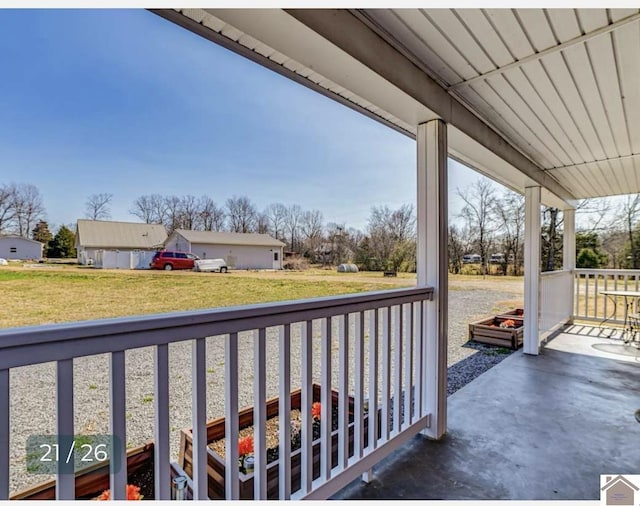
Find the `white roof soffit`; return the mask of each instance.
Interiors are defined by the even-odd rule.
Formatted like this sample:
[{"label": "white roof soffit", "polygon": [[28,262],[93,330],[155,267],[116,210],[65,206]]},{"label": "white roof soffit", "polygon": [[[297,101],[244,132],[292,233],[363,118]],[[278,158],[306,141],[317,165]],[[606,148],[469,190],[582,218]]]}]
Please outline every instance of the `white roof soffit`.
[{"label": "white roof soffit", "polygon": [[202,36],[299,82],[406,134],[415,138],[415,125],[436,118],[441,118],[449,123],[449,152],[454,158],[521,193],[526,186],[540,184],[543,188],[543,202],[548,205],[564,208],[573,206],[576,196],[520,148],[505,140],[507,136],[499,133],[464,102],[451,95],[432,72],[403,54],[362,21],[364,13],[327,9],[285,10],[275,9],[178,9],[152,11]]}]

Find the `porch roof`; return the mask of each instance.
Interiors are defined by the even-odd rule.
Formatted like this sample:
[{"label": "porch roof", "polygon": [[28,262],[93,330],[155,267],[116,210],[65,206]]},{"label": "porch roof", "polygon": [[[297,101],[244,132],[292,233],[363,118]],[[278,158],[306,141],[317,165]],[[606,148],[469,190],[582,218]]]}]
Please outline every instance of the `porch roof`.
[{"label": "porch roof", "polygon": [[640,192],[640,61],[636,58],[640,29],[639,9],[394,9],[334,10],[228,9],[183,9],[155,12],[199,34],[387,124],[412,137],[418,124],[439,117],[449,124],[449,155],[521,193],[527,185],[542,185],[544,203],[564,208],[573,207],[575,199]]}]

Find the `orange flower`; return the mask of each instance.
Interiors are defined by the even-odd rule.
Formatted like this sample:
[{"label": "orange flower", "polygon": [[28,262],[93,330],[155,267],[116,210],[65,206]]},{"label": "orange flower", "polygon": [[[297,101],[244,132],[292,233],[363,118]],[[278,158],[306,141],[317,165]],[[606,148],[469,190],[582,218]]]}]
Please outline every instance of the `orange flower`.
[{"label": "orange flower", "polygon": [[[140,487],[132,484],[127,484],[126,488],[127,496],[127,500],[142,500],[143,496],[140,493]],[[110,489],[106,489],[97,499],[103,501],[110,500]]]},{"label": "orange flower", "polygon": [[253,436],[248,436],[239,440],[238,445],[238,452],[240,457],[250,454],[254,452],[254,441]]},{"label": "orange flower", "polygon": [[509,319],[507,320],[506,320],[500,324],[500,327],[505,328],[515,328],[516,325],[514,320],[510,319]]},{"label": "orange flower", "polygon": [[321,404],[320,402],[316,402],[314,403],[313,403],[311,412],[312,416],[315,420],[320,420],[321,416]]}]

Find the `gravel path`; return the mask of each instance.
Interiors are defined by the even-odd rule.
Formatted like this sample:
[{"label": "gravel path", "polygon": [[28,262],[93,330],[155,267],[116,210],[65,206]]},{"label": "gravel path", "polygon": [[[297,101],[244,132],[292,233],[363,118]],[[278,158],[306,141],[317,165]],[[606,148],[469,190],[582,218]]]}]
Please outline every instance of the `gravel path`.
[{"label": "gravel path", "polygon": [[[460,287],[452,286],[450,291],[449,314],[449,394],[458,389],[507,356],[509,352],[478,344],[467,344],[469,322],[516,305],[523,295],[516,290],[498,291],[472,285]],[[24,450],[27,436],[38,434],[55,434],[55,363],[43,364],[11,370],[11,492],[25,489],[51,477],[25,472]],[[76,434],[109,434],[109,359],[107,354],[76,359],[74,363],[74,393]],[[154,353],[152,347],[127,351],[127,432],[128,446],[137,446],[151,439],[153,435]],[[177,459],[180,429],[191,426],[191,343],[170,344],[170,416],[172,458]],[[207,340],[207,420],[224,415],[224,340],[216,337]],[[239,339],[240,352],[239,375],[244,381],[240,388],[240,406],[253,404],[252,385],[253,381],[252,334],[242,334]],[[278,374],[278,329],[267,329],[267,397],[277,396]],[[292,325],[292,389],[300,383],[300,369],[299,328]],[[314,331],[314,376],[319,382],[320,366],[320,336],[317,327]],[[337,387],[338,343],[331,345],[334,372],[333,385]],[[354,378],[355,372],[351,363],[350,378]],[[365,338],[368,342],[368,325],[365,325]]]}]

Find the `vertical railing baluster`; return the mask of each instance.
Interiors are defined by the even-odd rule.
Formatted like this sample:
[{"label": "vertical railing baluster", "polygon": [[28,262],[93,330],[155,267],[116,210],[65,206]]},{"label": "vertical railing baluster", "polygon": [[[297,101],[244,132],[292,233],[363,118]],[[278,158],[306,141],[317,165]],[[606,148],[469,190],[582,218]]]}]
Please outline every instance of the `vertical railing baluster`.
[{"label": "vertical railing baluster", "polygon": [[379,430],[378,419],[378,363],[379,358],[378,343],[379,309],[375,308],[370,312],[369,329],[369,359],[368,357],[369,371],[368,405],[369,440],[368,447],[369,452],[373,451],[377,446],[378,434]]},{"label": "vertical railing baluster", "polygon": [[60,458],[58,466],[58,472],[56,480],[56,500],[71,500],[75,499],[75,485],[74,462],[66,463],[67,453],[69,450],[63,443],[67,437],[74,438],[74,394],[73,359],[65,359],[57,362],[56,401],[56,413],[58,441],[60,452]]},{"label": "vertical railing baluster", "polygon": [[598,316],[598,281],[600,277],[598,274],[596,277],[595,275],[595,284],[593,288],[593,299],[594,297],[593,306],[593,312],[595,317],[597,318]]},{"label": "vertical railing baluster", "polygon": [[302,324],[302,358],[301,391],[302,422],[301,431],[301,446],[302,450],[301,461],[301,492],[305,494],[311,491],[313,478],[313,422],[312,415],[313,393],[313,321],[309,320]]},{"label": "vertical railing baluster", "polygon": [[414,423],[422,416],[423,404],[422,400],[423,390],[423,383],[424,379],[423,372],[423,342],[422,338],[423,334],[422,318],[423,312],[423,304],[421,301],[414,304],[414,320],[415,352],[415,391],[414,400],[415,404],[414,413]]},{"label": "vertical railing baluster", "polygon": [[225,337],[225,437],[226,441],[225,448],[225,500],[236,500],[240,499],[239,486],[239,451],[238,447],[239,431],[238,399],[239,395],[238,350],[238,332],[233,332]]},{"label": "vertical railing baluster", "polygon": [[332,317],[322,319],[323,323],[321,351],[321,375],[322,379],[321,402],[321,447],[320,456],[321,476],[324,481],[329,480],[331,476],[332,460],[332,370],[332,346],[333,330]]},{"label": "vertical railing baluster", "polygon": [[114,445],[110,461],[110,485],[111,497],[115,500],[126,500],[127,470],[126,445],[126,412],[125,351],[111,352],[110,361],[110,431],[115,441],[119,441],[120,445]]},{"label": "vertical railing baluster", "polygon": [[338,435],[338,470],[344,469],[348,466],[349,448],[349,381],[349,349],[350,331],[349,314],[344,314],[338,318],[339,324],[338,343],[339,341],[339,378]]},{"label": "vertical railing baluster", "polygon": [[405,315],[405,395],[404,422],[403,427],[408,428],[412,423],[412,414],[414,393],[413,386],[413,341],[414,337],[413,326],[413,303],[406,304]]},{"label": "vertical railing baluster", "polygon": [[[617,304],[618,298],[617,296],[614,296],[616,301],[615,307],[614,320],[619,320],[618,316],[619,310],[619,304]],[[617,291],[618,289],[618,283],[619,275],[616,273],[614,273],[614,290]]]},{"label": "vertical railing baluster", "polygon": [[279,500],[290,500],[291,492],[291,427],[289,422],[291,409],[291,396],[290,392],[291,388],[291,341],[290,324],[286,324],[280,329],[279,356],[279,418],[280,422],[279,427]]},{"label": "vertical railing baluster", "polygon": [[194,500],[208,500],[207,450],[206,409],[206,341],[203,337],[192,341],[192,432],[193,436],[192,457],[194,490],[193,491]]},{"label": "vertical railing baluster", "polygon": [[155,370],[154,374],[155,396],[155,434],[154,459],[155,498],[159,500],[171,500],[170,467],[170,440],[169,391],[169,347],[167,343],[155,346]]},{"label": "vertical railing baluster", "polygon": [[254,455],[255,459],[254,464],[254,500],[267,500],[266,445],[266,328],[260,328],[257,333],[254,340],[254,366],[255,370],[254,385]]},{"label": "vertical railing baluster", "polygon": [[364,438],[364,370],[365,366],[364,353],[364,325],[365,317],[364,310],[355,314],[355,330],[354,337],[355,341],[354,358],[354,436],[354,455],[358,461],[363,456]]},{"label": "vertical railing baluster", "polygon": [[397,434],[401,431],[402,411],[402,397],[403,393],[402,388],[403,358],[403,340],[404,336],[403,325],[403,306],[400,304],[393,307],[394,319],[394,334],[395,338],[394,343],[394,379],[393,428],[393,432]]},{"label": "vertical railing baluster", "polygon": [[586,273],[585,276],[586,281],[585,286],[585,314],[588,318],[590,316],[589,311],[589,291],[590,277],[589,273]]},{"label": "vertical railing baluster", "polygon": [[10,474],[9,476],[10,462],[10,373],[8,369],[0,370],[0,501],[9,500],[9,490]]},{"label": "vertical railing baluster", "polygon": [[[608,314],[608,309],[607,311],[609,298],[608,296],[604,296],[604,318],[607,318]],[[604,276],[604,291],[608,291],[608,277],[609,277],[606,273]]]},{"label": "vertical railing baluster", "polygon": [[383,309],[382,336],[382,370],[381,374],[382,378],[382,403],[381,420],[382,438],[385,443],[389,439],[390,433],[390,418],[391,414],[390,409],[391,385],[391,349],[390,351],[392,329],[391,328],[391,307],[387,307]]}]

